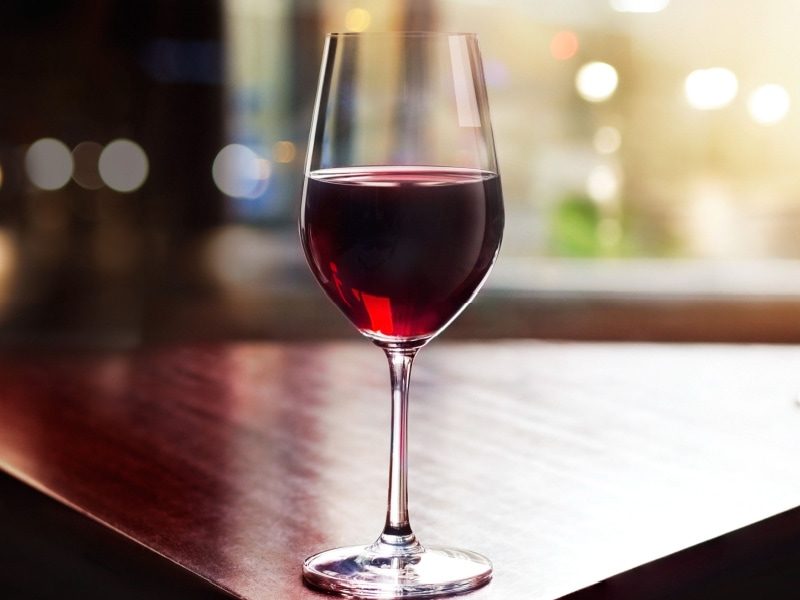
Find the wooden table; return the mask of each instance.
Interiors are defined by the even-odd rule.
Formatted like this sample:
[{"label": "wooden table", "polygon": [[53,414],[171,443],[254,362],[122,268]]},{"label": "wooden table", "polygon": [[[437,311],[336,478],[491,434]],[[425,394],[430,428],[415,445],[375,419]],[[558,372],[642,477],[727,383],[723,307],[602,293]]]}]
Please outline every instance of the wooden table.
[{"label": "wooden table", "polygon": [[[690,597],[689,591],[740,585],[741,573],[775,563],[769,556],[789,556],[800,532],[800,467],[800,346],[683,345],[515,342],[456,343],[442,338],[423,350],[416,361],[411,385],[409,494],[412,524],[423,543],[460,545],[487,554],[496,565],[493,583],[469,596],[477,600],[512,599]],[[383,524],[388,466],[389,407],[388,370],[381,352],[366,341],[303,344],[249,343],[163,346],[116,352],[5,352],[0,363],[0,469],[99,523],[112,535],[154,551],[156,561],[173,562],[235,597],[256,600],[321,598],[301,583],[300,564],[306,555],[327,547],[372,542]],[[0,585],[14,577],[0,570]]]}]

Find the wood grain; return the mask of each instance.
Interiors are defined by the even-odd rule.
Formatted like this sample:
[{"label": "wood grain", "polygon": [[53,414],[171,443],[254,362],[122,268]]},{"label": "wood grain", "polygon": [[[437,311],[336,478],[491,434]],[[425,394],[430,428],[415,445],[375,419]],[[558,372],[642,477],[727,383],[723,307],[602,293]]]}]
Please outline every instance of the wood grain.
[{"label": "wood grain", "polygon": [[[800,453],[800,347],[756,346],[506,342],[458,343],[439,341],[420,353],[412,375],[410,422],[410,506],[412,523],[423,542],[469,547],[491,557],[496,568],[494,583],[470,596],[478,600],[509,598],[554,599],[800,505],[800,472],[793,462]],[[115,353],[5,353],[0,362],[0,468],[244,599],[320,597],[300,583],[300,563],[306,555],[329,546],[372,542],[383,522],[386,496],[389,404],[387,367],[379,349],[362,341],[298,344],[258,343],[162,346]]]}]

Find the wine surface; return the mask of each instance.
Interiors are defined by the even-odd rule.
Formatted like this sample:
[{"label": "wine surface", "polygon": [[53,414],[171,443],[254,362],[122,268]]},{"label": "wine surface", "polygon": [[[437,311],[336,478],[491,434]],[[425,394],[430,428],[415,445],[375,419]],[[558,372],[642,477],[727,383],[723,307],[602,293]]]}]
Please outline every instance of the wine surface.
[{"label": "wine surface", "polygon": [[329,297],[357,328],[370,337],[383,340],[405,340],[430,337],[445,327],[472,298],[489,273],[500,245],[505,220],[499,176],[486,171],[431,167],[363,167],[351,169],[332,169],[313,172],[306,180],[301,218],[301,237],[312,271]]}]

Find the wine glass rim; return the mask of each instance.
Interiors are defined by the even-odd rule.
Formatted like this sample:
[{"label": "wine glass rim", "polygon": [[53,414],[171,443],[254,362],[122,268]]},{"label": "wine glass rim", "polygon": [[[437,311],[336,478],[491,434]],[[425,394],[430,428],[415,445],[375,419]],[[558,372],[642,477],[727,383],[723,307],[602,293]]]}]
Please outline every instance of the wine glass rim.
[{"label": "wine glass rim", "polygon": [[454,36],[477,37],[478,34],[473,32],[463,32],[457,31],[455,32],[441,31],[410,30],[412,31],[378,31],[356,32],[333,32],[327,33],[326,37],[389,37],[393,36],[402,37],[445,37]]}]

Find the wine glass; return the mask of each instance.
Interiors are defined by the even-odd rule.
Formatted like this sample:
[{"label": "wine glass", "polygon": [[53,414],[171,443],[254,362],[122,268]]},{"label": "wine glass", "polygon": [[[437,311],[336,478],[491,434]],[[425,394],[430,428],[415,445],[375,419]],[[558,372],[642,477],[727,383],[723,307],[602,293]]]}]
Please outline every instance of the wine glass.
[{"label": "wine glass", "polygon": [[328,550],[305,559],[303,577],[313,587],[350,596],[371,598],[426,597],[464,592],[487,584],[493,570],[489,559],[468,550],[422,546],[411,530],[407,505],[407,413],[410,372],[416,352],[443,330],[470,302],[487,277],[499,251],[504,223],[504,209],[477,35],[428,32],[330,34],[326,38],[307,157],[299,230],[308,265],[326,294],[360,332],[385,351],[390,366],[392,409],[388,506],[385,527],[374,544]]}]

